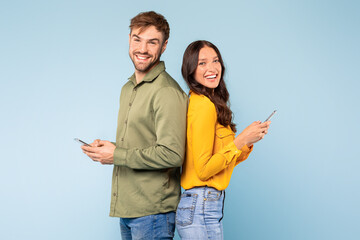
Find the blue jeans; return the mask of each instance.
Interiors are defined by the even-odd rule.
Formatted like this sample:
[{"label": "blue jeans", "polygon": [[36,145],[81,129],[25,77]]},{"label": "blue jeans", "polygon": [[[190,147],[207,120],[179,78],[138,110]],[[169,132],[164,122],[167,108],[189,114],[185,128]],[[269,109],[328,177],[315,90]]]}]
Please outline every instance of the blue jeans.
[{"label": "blue jeans", "polygon": [[220,191],[210,187],[198,187],[187,190],[181,195],[181,199],[176,212],[176,228],[182,240],[210,239],[223,240],[223,225],[222,227],[223,210],[225,195],[225,191]]},{"label": "blue jeans", "polygon": [[120,218],[120,227],[122,240],[138,240],[167,239],[173,239],[174,235],[175,227],[175,212],[169,212],[167,213],[163,213],[141,217],[135,218]]}]

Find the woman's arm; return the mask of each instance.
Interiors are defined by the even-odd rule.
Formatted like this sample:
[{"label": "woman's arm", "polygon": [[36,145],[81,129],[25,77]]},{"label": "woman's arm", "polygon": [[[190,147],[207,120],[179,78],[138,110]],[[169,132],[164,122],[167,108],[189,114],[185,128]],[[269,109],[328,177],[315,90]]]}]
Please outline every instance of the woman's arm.
[{"label": "woman's arm", "polygon": [[189,108],[188,118],[189,124],[188,134],[191,139],[192,147],[192,153],[194,161],[194,166],[197,174],[200,180],[205,181],[225,169],[241,155],[241,151],[235,146],[234,142],[232,142],[226,146],[220,151],[213,155],[217,117],[215,106],[208,98],[203,97],[194,99],[194,100]]}]

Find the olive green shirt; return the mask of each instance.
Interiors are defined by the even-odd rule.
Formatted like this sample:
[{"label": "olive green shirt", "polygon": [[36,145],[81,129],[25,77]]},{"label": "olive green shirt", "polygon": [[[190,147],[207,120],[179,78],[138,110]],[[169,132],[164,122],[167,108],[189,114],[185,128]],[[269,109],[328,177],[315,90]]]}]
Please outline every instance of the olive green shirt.
[{"label": "olive green shirt", "polygon": [[114,152],[114,163],[110,216],[128,218],[138,217],[167,212],[176,210],[180,195],[180,168],[183,162],[185,154],[186,128],[186,117],[188,98],[177,83],[165,70],[165,63],[160,61],[144,78],[138,85],[134,73],[121,90],[116,141],[116,148]]}]

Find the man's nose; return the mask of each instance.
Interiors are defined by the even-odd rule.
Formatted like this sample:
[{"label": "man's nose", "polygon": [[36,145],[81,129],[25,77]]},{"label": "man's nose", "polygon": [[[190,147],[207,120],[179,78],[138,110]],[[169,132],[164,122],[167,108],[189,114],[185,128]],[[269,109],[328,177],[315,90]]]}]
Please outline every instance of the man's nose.
[{"label": "man's nose", "polygon": [[147,51],[147,46],[146,42],[142,42],[140,45],[140,48],[139,49],[141,53],[146,53]]}]

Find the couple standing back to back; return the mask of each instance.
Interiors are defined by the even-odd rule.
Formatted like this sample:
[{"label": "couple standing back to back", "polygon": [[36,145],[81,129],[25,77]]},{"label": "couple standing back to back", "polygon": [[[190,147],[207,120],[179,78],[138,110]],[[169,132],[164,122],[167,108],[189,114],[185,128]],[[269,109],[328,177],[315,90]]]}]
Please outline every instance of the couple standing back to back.
[{"label": "couple standing back to back", "polygon": [[[121,239],[174,239],[175,224],[181,239],[223,239],[222,221],[225,193],[235,166],[248,157],[255,143],[263,138],[267,133],[270,122],[254,121],[235,138],[236,127],[232,120],[232,113],[228,105],[229,95],[223,78],[225,70],[221,55],[216,46],[207,41],[195,41],[188,46],[183,57],[182,74],[190,90],[189,98],[177,83],[165,70],[165,64],[160,59],[161,54],[165,51],[168,41],[170,29],[167,20],[160,14],[151,11],[141,13],[131,19],[129,39],[129,55],[136,70],[121,90],[116,143],[97,139],[88,146],[82,146],[82,151],[93,160],[102,164],[114,164],[112,184],[110,216],[120,218]],[[185,191],[181,194],[180,182]]]}]

